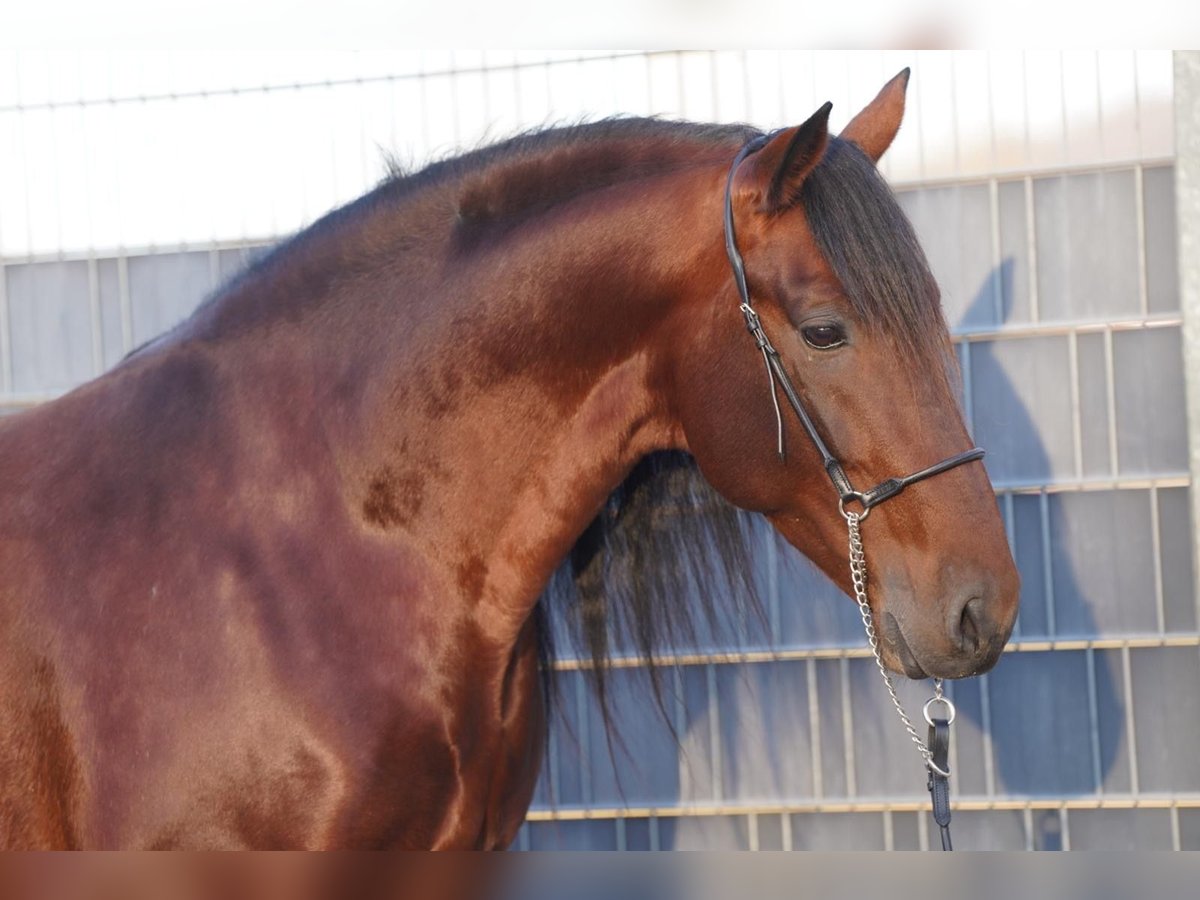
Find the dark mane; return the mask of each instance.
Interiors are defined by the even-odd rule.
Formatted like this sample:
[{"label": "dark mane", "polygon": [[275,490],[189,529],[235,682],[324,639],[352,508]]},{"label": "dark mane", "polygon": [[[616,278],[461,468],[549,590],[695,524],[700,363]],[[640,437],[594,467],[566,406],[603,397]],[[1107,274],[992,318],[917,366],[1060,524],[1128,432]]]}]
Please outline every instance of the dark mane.
[{"label": "dark mane", "polygon": [[755,516],[728,504],[703,478],[690,454],[665,450],[645,457],[611,496],[556,573],[540,602],[547,698],[553,700],[553,686],[549,681],[557,639],[554,624],[563,625],[577,658],[587,663],[605,726],[612,724],[605,680],[615,656],[634,657],[646,666],[654,697],[665,722],[671,727],[656,658],[707,639],[728,639],[746,620],[764,621],[750,549],[750,533]]},{"label": "dark mane", "polygon": [[746,126],[702,124],[647,118],[613,118],[597,122],[531,132],[458,159],[457,165],[468,168],[458,193],[459,226],[511,225],[582,194],[611,185],[709,161],[696,153],[697,145],[736,148],[758,132]]}]

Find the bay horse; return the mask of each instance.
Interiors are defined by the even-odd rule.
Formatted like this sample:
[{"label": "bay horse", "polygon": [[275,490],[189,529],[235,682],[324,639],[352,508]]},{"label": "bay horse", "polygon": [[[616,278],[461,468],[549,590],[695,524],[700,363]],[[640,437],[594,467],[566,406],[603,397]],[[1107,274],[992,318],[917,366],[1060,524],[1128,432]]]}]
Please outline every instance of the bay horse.
[{"label": "bay horse", "polygon": [[[204,303],[182,324],[61,399],[0,422],[0,836],[6,848],[329,847],[502,848],[515,839],[537,779],[546,729],[542,654],[547,628],[539,598],[564,559],[589,535],[608,498],[661,452],[681,453],[728,504],[765,515],[781,535],[848,591],[844,523],[815,449],[789,419],[782,458],[760,353],[746,332],[721,235],[724,193],[731,162],[750,139],[764,144],[732,172],[732,211],[756,309],[818,430],[858,484],[917,469],[971,446],[956,402],[954,366],[936,285],[910,227],[874,165],[901,125],[908,70],[891,80],[837,137],[828,133],[828,108],[766,139],[749,128],[623,118],[527,134],[387,181],[280,246]],[[974,461],[915,486],[878,509],[865,526],[874,610],[887,666],[910,676],[960,677],[987,670],[999,656],[1015,617],[1018,580],[984,466]],[[639,594],[635,624],[650,630],[654,617]]]}]

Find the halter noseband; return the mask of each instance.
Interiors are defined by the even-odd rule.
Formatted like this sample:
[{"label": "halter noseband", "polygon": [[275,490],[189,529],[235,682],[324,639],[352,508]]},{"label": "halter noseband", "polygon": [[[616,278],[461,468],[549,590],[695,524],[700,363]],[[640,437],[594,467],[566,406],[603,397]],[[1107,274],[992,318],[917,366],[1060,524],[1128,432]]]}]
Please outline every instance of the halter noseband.
[{"label": "halter noseband", "polygon": [[757,313],[752,307],[746,278],[744,261],[736,245],[732,201],[732,184],[737,169],[746,157],[762,149],[773,135],[767,134],[753,139],[742,148],[731,165],[726,185],[724,211],[724,228],[725,246],[741,301],[740,307],[748,329],[763,357],[768,376],[777,423],[777,452],[781,460],[785,460],[784,431],[776,381],[822,459],[823,465],[839,497],[839,506],[844,516],[847,504],[856,501],[861,504],[863,511],[859,517],[864,519],[872,507],[898,494],[908,486],[966,463],[984,458],[985,450],[975,447],[906,476],[890,478],[865,491],[855,490],[838,459],[831,453],[804,407],[778,353],[767,336]]}]

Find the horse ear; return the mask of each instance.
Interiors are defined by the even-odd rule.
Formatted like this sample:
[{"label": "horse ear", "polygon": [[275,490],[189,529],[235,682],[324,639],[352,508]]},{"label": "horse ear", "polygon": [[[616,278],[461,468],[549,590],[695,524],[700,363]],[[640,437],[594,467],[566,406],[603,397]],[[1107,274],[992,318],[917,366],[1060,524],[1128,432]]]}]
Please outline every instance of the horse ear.
[{"label": "horse ear", "polygon": [[841,132],[840,137],[856,144],[873,160],[877,162],[892,143],[899,129],[905,109],[905,95],[911,69],[905,68],[888,82],[877,95]]},{"label": "horse ear", "polygon": [[828,119],[832,104],[827,102],[803,124],[779,132],[762,149],[748,158],[744,170],[738,177],[742,187],[758,197],[760,211],[767,213],[782,212],[798,202],[800,186],[824,154],[828,141]]}]

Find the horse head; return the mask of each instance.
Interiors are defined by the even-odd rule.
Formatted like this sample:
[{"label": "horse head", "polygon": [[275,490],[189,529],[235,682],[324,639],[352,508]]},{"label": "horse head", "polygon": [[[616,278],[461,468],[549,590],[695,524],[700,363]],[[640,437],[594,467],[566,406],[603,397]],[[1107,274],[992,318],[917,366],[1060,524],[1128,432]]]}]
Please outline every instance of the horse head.
[{"label": "horse head", "polygon": [[[798,397],[797,414],[806,409],[815,434],[811,439],[787,409],[773,413],[780,386],[760,345],[742,330],[735,276],[726,269],[710,315],[692,315],[674,354],[678,415],[688,448],[711,485],[738,506],[765,513],[780,532],[848,592],[852,586],[839,493],[831,488],[821,442],[859,488],[923,470],[972,447],[957,401],[957,371],[935,281],[910,225],[875,165],[900,128],[908,71],[901,73],[835,138],[828,133],[829,103],[802,124],[765,137],[756,151],[742,155],[729,176],[729,206],[744,264],[748,297]],[[1016,616],[1019,581],[984,465],[972,459],[910,486],[873,509],[862,530],[871,579],[870,598],[885,664],[910,676],[960,677],[987,670],[997,661]]]}]

